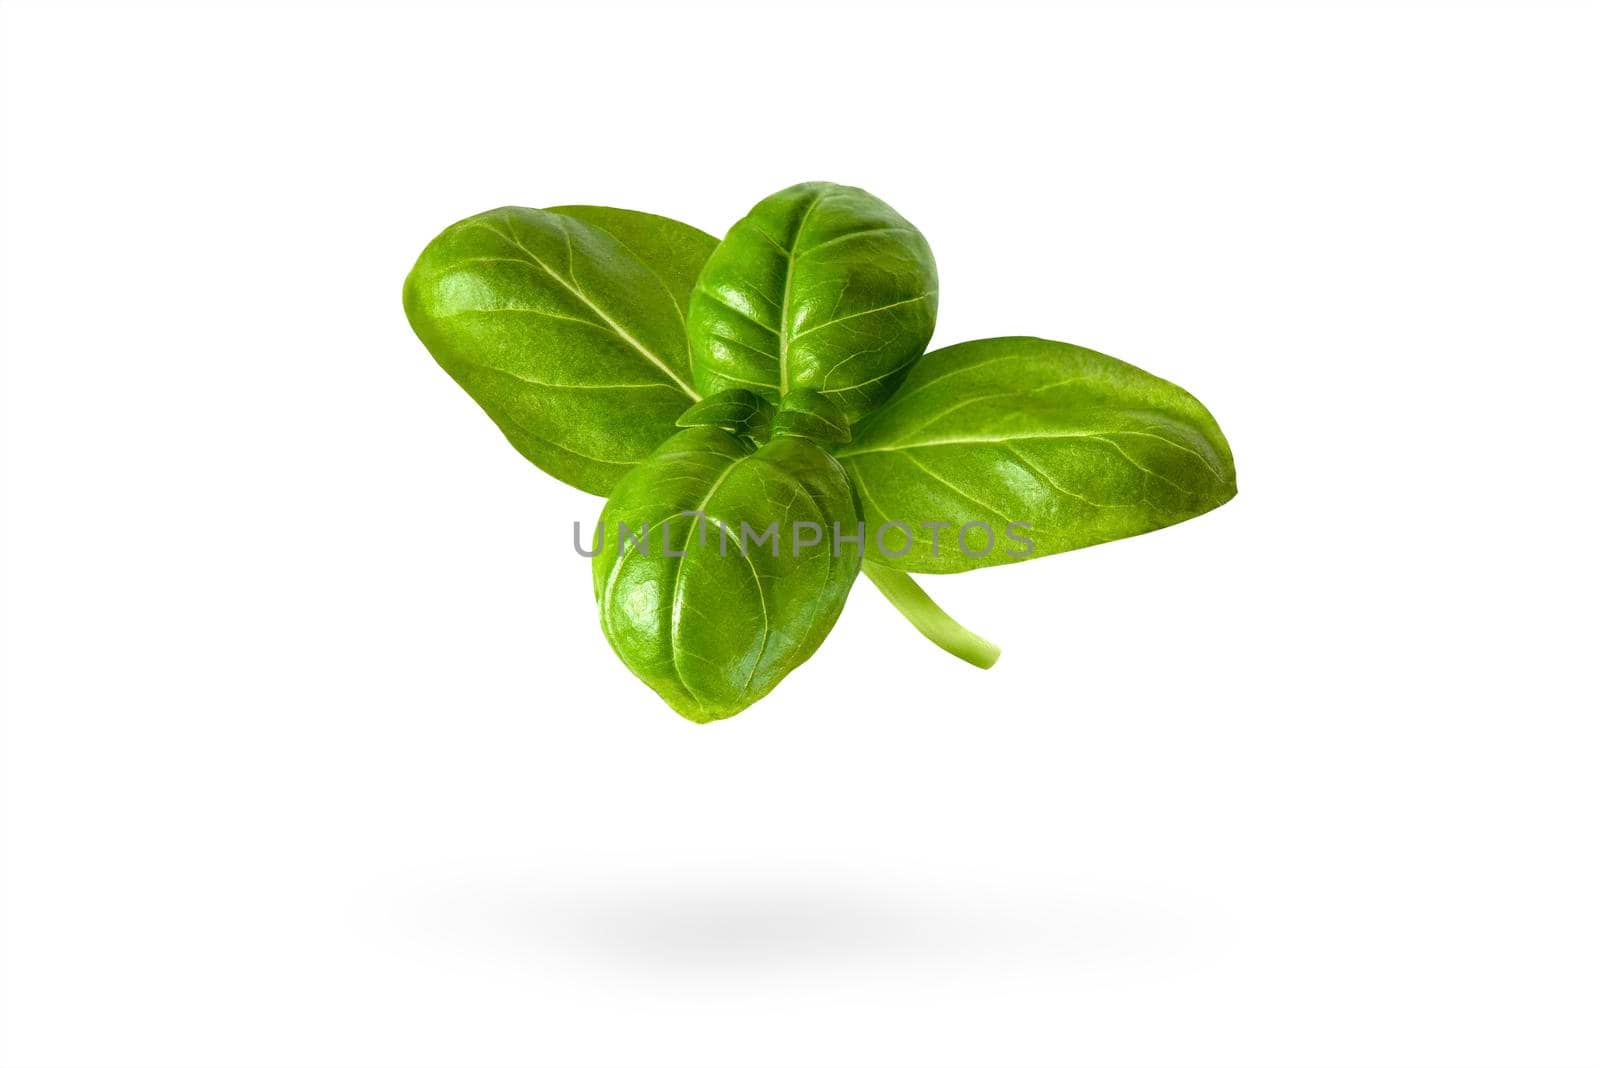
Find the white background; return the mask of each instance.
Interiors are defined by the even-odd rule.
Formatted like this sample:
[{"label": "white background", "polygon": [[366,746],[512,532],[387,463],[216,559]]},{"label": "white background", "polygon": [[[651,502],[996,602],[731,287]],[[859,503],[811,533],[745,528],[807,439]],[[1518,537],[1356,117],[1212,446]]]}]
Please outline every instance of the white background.
[{"label": "white background", "polygon": [[[4,41],[4,1062],[11,1065],[1591,1065],[1599,1060],[1596,657],[1596,16],[1586,7],[971,7],[489,8],[24,6],[4,5]],[[940,259],[940,344],[996,334],[1037,333],[1109,351],[1190,388],[1214,411],[1238,455],[1240,496],[1215,514],[1148,537],[927,584],[955,615],[1006,649],[994,671],[975,671],[922,641],[863,581],[821,653],[748,713],[706,728],[680,721],[617,662],[603,640],[569,526],[600,506],[525,463],[420,347],[401,316],[400,282],[419,249],[449,221],[500,204],[604,203],[664,212],[719,234],[763,194],[814,177],[867,186],[923,228]]]}]

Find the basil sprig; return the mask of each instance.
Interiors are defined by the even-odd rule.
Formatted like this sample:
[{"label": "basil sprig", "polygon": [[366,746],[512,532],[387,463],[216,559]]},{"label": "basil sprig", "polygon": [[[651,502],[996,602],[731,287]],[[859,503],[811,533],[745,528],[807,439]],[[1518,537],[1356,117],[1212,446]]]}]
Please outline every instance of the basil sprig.
[{"label": "basil sprig", "polygon": [[909,575],[968,571],[1075,549],[1168,526],[1216,508],[1237,492],[1231,450],[1211,414],[1187,391],[1117,359],[1073,345],[1023,336],[970,341],[927,353],[939,297],[935,263],[924,236],[886,203],[857,188],[813,181],[763,199],[721,240],[662,216],[605,207],[501,208],[457,222],[428,244],[404,284],[406,316],[430,352],[530,461],[576,488],[606,496],[591,563],[602,629],[622,661],[684,717],[702,723],[734,715],[766,694],[821,646],[861,570],[924,635],[959,658],[988,668],[1000,651],[944,614]]}]

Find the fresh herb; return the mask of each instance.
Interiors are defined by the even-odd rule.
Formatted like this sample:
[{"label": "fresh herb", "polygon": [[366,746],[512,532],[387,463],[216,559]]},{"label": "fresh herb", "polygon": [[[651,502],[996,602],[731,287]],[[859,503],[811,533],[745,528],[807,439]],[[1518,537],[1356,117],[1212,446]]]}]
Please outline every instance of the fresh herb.
[{"label": "fresh herb", "polygon": [[910,576],[1006,564],[1147,532],[1215,509],[1236,493],[1232,454],[1214,419],[1190,393],[1130,365],[1078,346],[1022,336],[971,341],[924,354],[934,326],[939,287],[932,254],[921,233],[886,204],[858,188],[806,182],[764,199],[721,240],[662,216],[602,207],[503,208],[462,220],[430,242],[405,282],[408,320],[431,353],[533,463],[580,490],[608,496],[590,554],[602,630],[624,663],[683,716],[700,723],[732,716],[763,696],[817,649],[835,623],[859,570],[930,640],[968,662],[988,668],[1000,650],[947,617]]}]

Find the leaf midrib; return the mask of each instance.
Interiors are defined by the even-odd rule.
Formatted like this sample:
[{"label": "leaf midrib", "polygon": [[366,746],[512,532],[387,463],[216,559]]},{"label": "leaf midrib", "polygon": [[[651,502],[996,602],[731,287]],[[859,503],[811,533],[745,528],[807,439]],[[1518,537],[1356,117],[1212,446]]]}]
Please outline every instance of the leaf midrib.
[{"label": "leaf midrib", "polygon": [[[682,613],[684,563],[687,558],[687,541],[685,547],[686,555],[675,562],[674,569],[673,590],[669,623],[669,636],[674,670],[686,692],[694,696],[697,702],[704,704],[704,700],[688,683],[678,666],[680,650],[679,625]],[[703,522],[702,516],[720,486],[729,478],[736,467],[746,457],[732,457],[726,468],[720,473],[692,512],[698,512],[689,528],[688,537],[692,538],[697,524]]]},{"label": "leaf midrib", "polygon": [[1196,450],[1157,434],[1145,431],[1125,430],[1114,431],[1008,435],[1002,436],[977,436],[939,439],[909,443],[897,443],[869,448],[847,448],[833,454],[838,458],[876,453],[891,453],[938,446],[972,444],[1008,444],[1021,441],[1076,439],[1092,439],[1105,441],[1110,435],[1128,435],[1149,437],[1194,456],[1201,461],[1213,478],[1220,482],[1225,479],[1212,462]]},{"label": "leaf midrib", "polygon": [[789,321],[789,307],[797,257],[795,250],[799,245],[807,222],[816,208],[828,195],[826,191],[819,191],[813,200],[808,204],[795,229],[793,237],[785,251],[787,260],[784,289],[780,306],[779,323],[779,370],[780,374],[779,397],[787,395],[789,378],[787,358],[790,341],[791,325]]},{"label": "leaf midrib", "polygon": [[519,240],[513,231],[511,217],[507,215],[503,217],[506,229],[504,233],[484,223],[485,228],[509,241],[550,277],[601,318],[610,328],[671,379],[681,391],[695,401],[702,400],[701,395],[675,373],[667,363],[635,338],[585,294],[564,278],[530,250]]}]

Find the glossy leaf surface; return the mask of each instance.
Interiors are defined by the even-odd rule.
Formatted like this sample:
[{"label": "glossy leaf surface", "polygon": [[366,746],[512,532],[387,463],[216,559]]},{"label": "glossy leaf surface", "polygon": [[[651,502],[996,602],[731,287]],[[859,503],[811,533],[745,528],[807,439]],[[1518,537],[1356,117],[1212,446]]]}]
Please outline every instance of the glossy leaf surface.
[{"label": "glossy leaf surface", "polygon": [[814,390],[797,389],[785,395],[773,423],[773,433],[806,437],[827,447],[848,442],[851,437],[850,427],[840,406],[826,395]]},{"label": "glossy leaf surface", "polygon": [[412,327],[442,367],[481,405],[520,452],[548,473],[583,490],[602,495],[674,431],[675,418],[700,397],[693,385],[684,323],[689,291],[716,240],[692,227],[662,217],[619,209],[577,206],[554,209],[501,208],[457,222],[429,243],[405,282],[404,303]]},{"label": "glossy leaf surface", "polygon": [[719,426],[733,433],[764,441],[769,435],[775,411],[770,403],[748,390],[727,390],[701,400],[679,416],[676,425],[680,427]]},{"label": "glossy leaf surface", "polygon": [[[1233,461],[1227,442],[1209,412],[1185,390],[1118,360],[1075,345],[1016,336],[963,343],[925,355],[887,405],[855,429],[855,439],[835,452],[853,478],[869,530],[896,520],[913,531],[908,553],[889,556],[869,537],[867,559],[902,571],[944,573],[1008,563],[1143,533],[1199,515],[1229,500],[1236,491]],[[969,546],[975,554],[986,545],[981,527],[994,533],[986,555],[963,554],[957,533],[971,523]],[[893,532],[885,540],[892,554],[905,540]],[[946,523],[935,554],[932,523]],[[1011,523],[1030,524],[1016,539],[1007,535]]]},{"label": "glossy leaf surface", "polygon": [[568,216],[607,232],[653,273],[668,292],[681,315],[686,315],[689,299],[699,274],[717,243],[714,237],[692,226],[664,216],[626,209],[591,205],[562,205],[544,210]]},{"label": "glossy leaf surface", "polygon": [[[847,543],[838,557],[833,554],[832,524],[854,533],[858,519],[848,479],[839,464],[809,440],[782,437],[758,448],[717,427],[696,427],[679,432],[620,482],[600,517],[603,547],[592,561],[596,597],[606,638],[627,666],[684,717],[702,723],[731,716],[763,696],[816,650],[838,617],[861,563],[858,549]],[[621,538],[619,523],[636,533],[647,528],[648,538]],[[754,542],[775,523],[777,544]],[[820,536],[815,546],[798,546],[811,535],[810,524]],[[745,524],[752,535],[740,550]]]},{"label": "glossy leaf surface", "polygon": [[925,347],[933,331],[938,295],[937,275],[931,251],[920,233],[884,202],[857,188],[808,182],[767,197],[731,229],[705,265],[690,301],[688,320],[696,385],[706,395],[729,388],[751,389],[775,403],[791,389],[816,389],[839,403],[849,421],[858,420],[888,397]]}]

